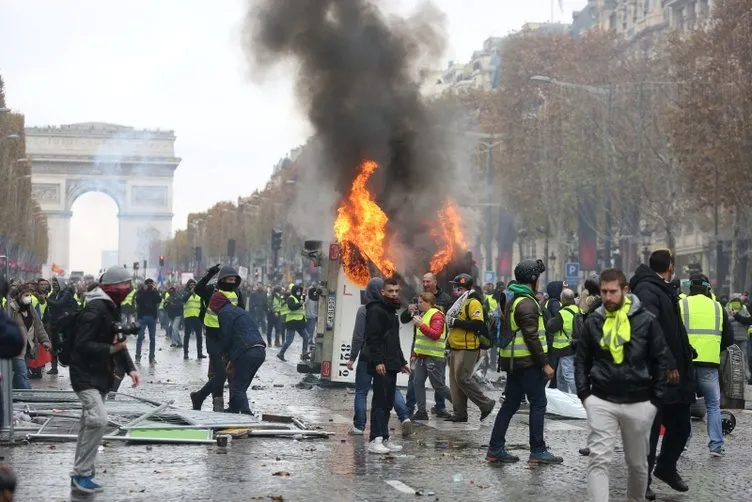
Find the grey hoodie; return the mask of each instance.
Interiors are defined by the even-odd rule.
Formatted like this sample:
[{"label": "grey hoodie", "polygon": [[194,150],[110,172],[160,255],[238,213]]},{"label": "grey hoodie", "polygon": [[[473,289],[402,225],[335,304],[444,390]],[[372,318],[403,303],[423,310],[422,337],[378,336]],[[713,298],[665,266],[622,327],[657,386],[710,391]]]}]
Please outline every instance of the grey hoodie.
[{"label": "grey hoodie", "polygon": [[366,305],[370,302],[377,299],[381,296],[381,292],[384,283],[383,279],[377,277],[369,280],[365,291],[363,304],[358,308],[352,337],[350,359],[353,363],[356,361],[365,341],[366,313]]}]

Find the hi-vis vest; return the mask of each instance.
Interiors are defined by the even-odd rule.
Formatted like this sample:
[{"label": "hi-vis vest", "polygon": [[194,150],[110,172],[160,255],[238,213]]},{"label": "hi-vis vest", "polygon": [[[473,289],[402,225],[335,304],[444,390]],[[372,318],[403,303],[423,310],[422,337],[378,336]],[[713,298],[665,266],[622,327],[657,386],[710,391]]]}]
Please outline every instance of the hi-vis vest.
[{"label": "hi-vis vest", "polygon": [[498,303],[494,297],[493,294],[486,294],[485,297],[486,301],[488,305],[489,312],[493,313],[494,312],[495,312],[498,307]]},{"label": "hi-vis vest", "polygon": [[[204,326],[211,328],[219,328],[219,322],[217,314],[214,313],[207,307],[204,318]],[[228,291],[216,290],[219,291],[227,297],[232,305],[237,306],[238,304],[238,298],[237,294],[233,291]]]},{"label": "hi-vis vest", "polygon": [[568,347],[571,345],[571,341],[573,328],[573,323],[575,315],[581,313],[580,308],[576,305],[569,305],[561,308],[559,312],[563,322],[562,330],[556,333],[553,338],[552,345],[554,349],[563,349]]},{"label": "hi-vis vest", "polygon": [[[501,358],[520,358],[529,357],[532,355],[528,348],[520,329],[516,322],[515,317],[516,308],[522,300],[529,297],[521,296],[514,299],[510,313],[510,328],[514,334],[513,341],[499,351]],[[544,353],[548,353],[545,325],[541,309],[537,304],[539,314],[538,319],[538,336]]]},{"label": "hi-vis vest", "polygon": [[165,302],[169,300],[170,296],[170,295],[169,291],[166,291],[163,296],[158,308],[160,309],[164,309],[165,303]]},{"label": "hi-vis vest", "polygon": [[130,292],[123,301],[121,305],[122,306],[133,305],[136,290],[134,289],[130,291]]},{"label": "hi-vis vest", "polygon": [[283,323],[287,323],[287,316],[289,313],[289,309],[287,305],[287,300],[284,296],[280,298],[280,302],[279,309],[278,311],[280,316]]},{"label": "hi-vis vest", "polygon": [[305,320],[305,310],[302,306],[300,300],[292,295],[288,297],[293,299],[294,303],[299,304],[301,308],[294,310],[290,310],[285,302],[285,308],[286,312],[285,317],[285,323],[291,322]]},{"label": "hi-vis vest", "polygon": [[184,305],[183,314],[185,318],[190,318],[199,317],[200,313],[201,305],[201,299],[196,293],[192,293],[187,299]]},{"label": "hi-vis vest", "polygon": [[272,312],[275,313],[279,314],[282,305],[282,301],[280,297],[276,293],[272,293]]},{"label": "hi-vis vest", "polygon": [[719,303],[701,294],[696,294],[683,299],[679,303],[682,320],[687,331],[690,343],[699,356],[693,361],[707,363],[720,364],[720,350],[722,335],[723,309]]},{"label": "hi-vis vest", "polygon": [[[419,355],[443,359],[447,336],[446,324],[445,324],[441,335],[437,341],[425,336],[416,326],[415,331],[415,339],[413,351]],[[422,315],[422,320],[425,324],[430,325],[431,319],[436,312],[442,313],[438,308],[431,308]]]}]

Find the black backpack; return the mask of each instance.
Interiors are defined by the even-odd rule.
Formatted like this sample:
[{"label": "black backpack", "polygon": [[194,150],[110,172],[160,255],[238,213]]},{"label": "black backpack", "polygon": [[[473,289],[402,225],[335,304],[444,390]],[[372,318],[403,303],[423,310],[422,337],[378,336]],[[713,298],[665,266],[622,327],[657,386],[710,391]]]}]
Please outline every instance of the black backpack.
[{"label": "black backpack", "polygon": [[[497,323],[495,314],[489,313],[488,303],[484,300],[480,302],[483,309],[484,324],[482,328],[474,333],[479,337],[479,346],[480,350],[487,350],[493,347],[494,343],[492,337],[496,332],[496,323]],[[469,308],[470,301],[467,301],[465,305],[465,316],[467,320],[471,319]]]},{"label": "black backpack", "polygon": [[66,311],[62,317],[56,322],[56,332],[57,342],[55,345],[58,362],[63,366],[69,366],[71,362],[73,348],[76,331],[84,309],[79,309],[72,311]]}]

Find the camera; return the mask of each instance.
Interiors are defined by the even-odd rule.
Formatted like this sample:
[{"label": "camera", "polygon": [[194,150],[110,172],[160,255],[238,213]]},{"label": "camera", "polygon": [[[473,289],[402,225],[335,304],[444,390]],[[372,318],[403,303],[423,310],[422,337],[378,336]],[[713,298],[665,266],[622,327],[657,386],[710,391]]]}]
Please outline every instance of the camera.
[{"label": "camera", "polygon": [[126,339],[127,335],[138,335],[140,327],[137,323],[132,322],[130,323],[124,323],[114,322],[112,326],[112,331],[116,338],[117,343],[123,343]]}]

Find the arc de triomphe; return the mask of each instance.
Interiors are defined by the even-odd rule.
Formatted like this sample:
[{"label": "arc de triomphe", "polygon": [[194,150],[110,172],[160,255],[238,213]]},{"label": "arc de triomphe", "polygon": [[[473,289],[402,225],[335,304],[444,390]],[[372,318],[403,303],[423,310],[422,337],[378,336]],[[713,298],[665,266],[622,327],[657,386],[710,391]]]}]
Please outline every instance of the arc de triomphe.
[{"label": "arc de triomphe", "polygon": [[78,197],[92,191],[102,192],[110,196],[118,206],[119,230],[119,244],[118,263],[128,265],[148,259],[152,241],[170,238],[172,227],[173,174],[181,160],[174,155],[174,131],[138,130],[130,127],[101,123],[81,123],[52,127],[26,127],[26,152],[32,166],[32,194],[47,215],[49,230],[49,265],[56,264],[70,274],[70,235],[71,207]]}]

